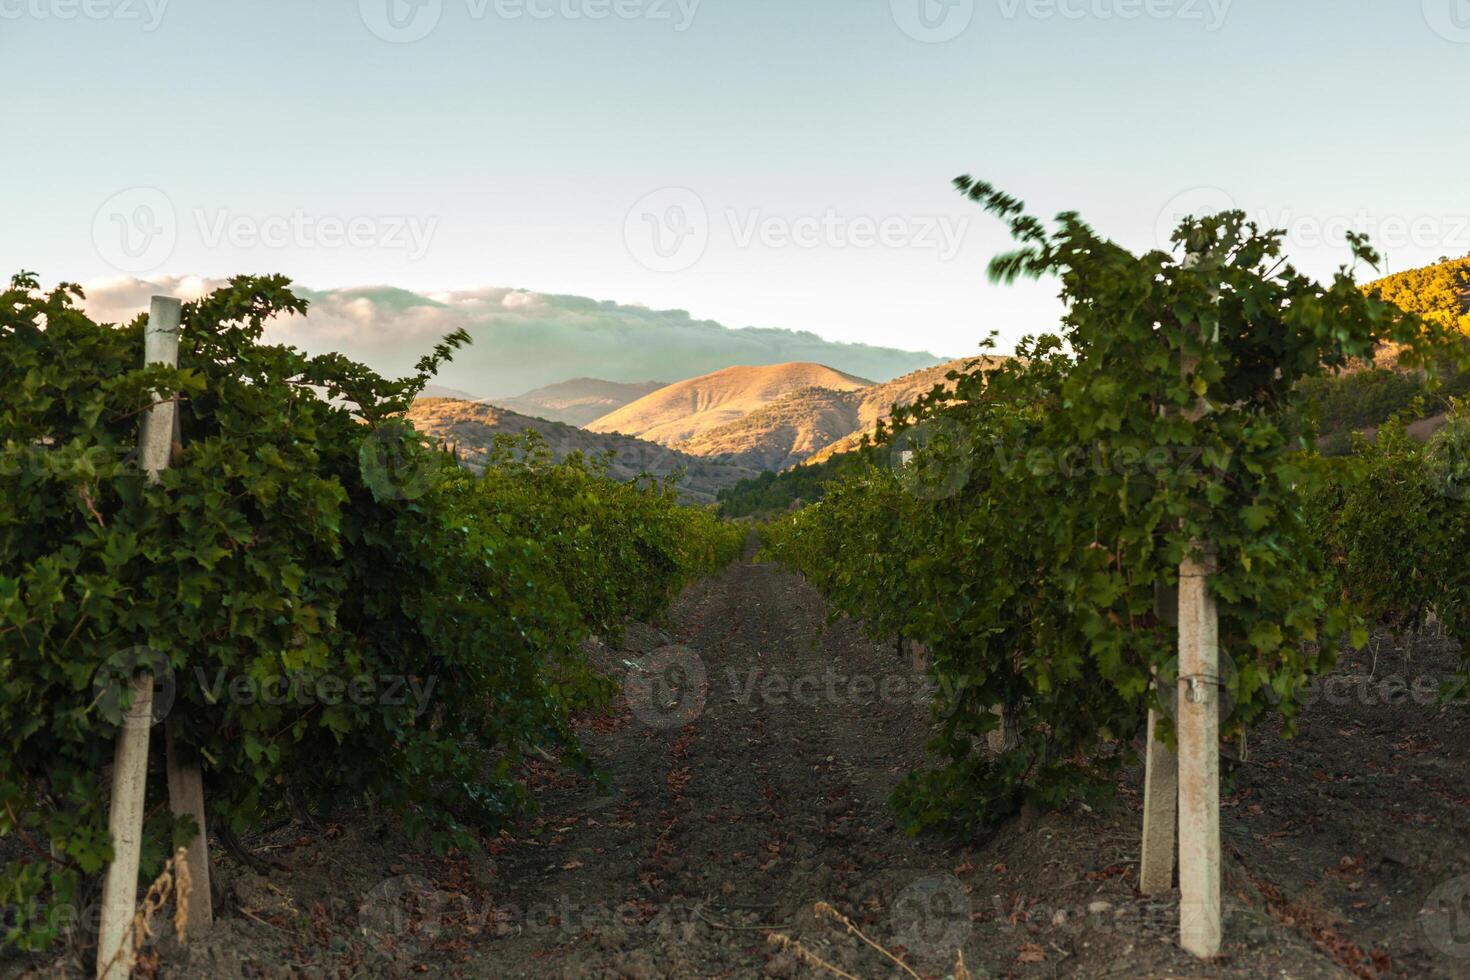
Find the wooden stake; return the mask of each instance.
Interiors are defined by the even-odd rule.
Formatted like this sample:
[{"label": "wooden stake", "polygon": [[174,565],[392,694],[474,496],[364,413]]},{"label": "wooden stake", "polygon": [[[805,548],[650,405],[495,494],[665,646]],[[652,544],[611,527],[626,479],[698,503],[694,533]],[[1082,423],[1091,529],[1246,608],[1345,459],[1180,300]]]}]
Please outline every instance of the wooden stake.
[{"label": "wooden stake", "polygon": [[210,888],[210,870],[201,768],[194,753],[179,742],[175,721],[171,718],[166,726],[166,762],[170,809],[174,815],[192,817],[198,829],[197,835],[189,842],[185,858],[193,884],[189,894],[186,934],[191,939],[208,934],[213,922],[212,900]]},{"label": "wooden stake", "polygon": [[[1143,826],[1139,890],[1145,895],[1158,895],[1172,890],[1175,864],[1178,787],[1177,758],[1176,753],[1156,737],[1161,713],[1151,708],[1147,718],[1146,738],[1147,742]],[[1177,588],[1155,584],[1155,615],[1162,624],[1177,627],[1178,606]],[[1158,681],[1156,676],[1152,684],[1158,690]]]},{"label": "wooden stake", "polygon": [[1170,891],[1173,886],[1175,847],[1176,806],[1178,798],[1178,775],[1177,756],[1157,737],[1158,711],[1149,709],[1147,724],[1147,748],[1142,843],[1139,888],[1144,895],[1156,895]]},{"label": "wooden stake", "polygon": [[[119,733],[115,751],[109,819],[109,832],[114,852],[104,880],[96,970],[100,980],[126,980],[131,974],[134,958],[132,923],[135,909],[147,775],[148,749],[152,718],[154,677],[146,673],[132,678],[130,704]],[[170,459],[176,402],[171,400],[153,405],[143,414],[140,437],[140,461],[150,484],[156,484]],[[177,366],[181,305],[177,299],[154,296],[145,333],[144,363]]]}]

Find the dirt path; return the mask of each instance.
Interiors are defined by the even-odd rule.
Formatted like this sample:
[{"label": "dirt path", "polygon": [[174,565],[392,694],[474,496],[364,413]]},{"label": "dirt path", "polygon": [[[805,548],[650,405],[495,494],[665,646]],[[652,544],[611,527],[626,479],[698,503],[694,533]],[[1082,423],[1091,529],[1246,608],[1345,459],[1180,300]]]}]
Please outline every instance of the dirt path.
[{"label": "dirt path", "polygon": [[[1337,767],[1361,766],[1413,735],[1396,716],[1379,718],[1380,733],[1352,743],[1365,758],[1355,763],[1316,738],[1317,729],[1336,730],[1338,705],[1324,705],[1302,741],[1260,746],[1260,764],[1247,767],[1226,816],[1229,941],[1223,963],[1198,965],[1174,946],[1177,923],[1170,901],[1146,901],[1133,892],[1139,820],[1134,772],[1110,812],[1054,814],[1010,829],[978,849],[935,838],[911,840],[897,833],[886,803],[902,774],[922,763],[928,720],[925,678],[887,646],[871,643],[846,621],[822,631],[823,605],[806,584],[770,566],[745,562],[685,595],[675,611],[673,636],[642,636],[632,652],[655,672],[675,662],[707,676],[706,696],[630,684],[631,703],[615,730],[588,736],[600,765],[613,775],[612,795],[600,798],[583,785],[553,791],[547,802],[545,843],[509,846],[498,859],[499,900],[511,909],[496,938],[476,944],[464,967],[468,975],[599,977],[716,977],[816,975],[765,940],[778,929],[847,972],[866,977],[896,974],[879,955],[811,911],[815,901],[828,901],[925,975],[948,975],[959,947],[977,976],[1343,976],[1382,969],[1417,975],[1470,976],[1470,964],[1434,950],[1416,920],[1428,887],[1455,872],[1453,851],[1464,857],[1465,810],[1451,789],[1436,823],[1416,825],[1439,843],[1441,860],[1412,869],[1397,836],[1375,860],[1374,828],[1407,826],[1371,806],[1394,787],[1385,782],[1360,813],[1304,773],[1287,773],[1281,759],[1331,755]],[[1372,912],[1334,901],[1338,883],[1344,896],[1373,898]],[[1386,860],[1386,887],[1399,893],[1377,901]]]},{"label": "dirt path", "polygon": [[[1330,697],[1309,709],[1303,737],[1290,743],[1262,735],[1227,795],[1224,817],[1227,942],[1222,962],[1201,965],[1177,949],[1173,902],[1136,895],[1139,773],[1126,774],[1117,801],[1104,811],[1075,810],[1015,823],[984,844],[899,834],[886,799],[905,772],[921,765],[929,725],[923,676],[886,644],[868,642],[852,622],[822,628],[824,606],[804,582],[748,559],[689,591],[677,603],[668,633],[634,626],[620,648],[599,650],[605,668],[631,677],[615,718],[586,721],[581,734],[608,782],[600,786],[547,763],[529,767],[526,780],[543,804],[539,817],[489,843],[488,854],[435,860],[403,840],[397,829],[346,817],[320,831],[289,830],[250,844],[289,868],[259,876],[220,859],[221,921],[211,942],[164,954],[160,975],[564,977],[809,977],[821,975],[766,940],[780,930],[849,974],[865,978],[901,975],[882,956],[811,909],[827,901],[928,978],[950,975],[958,948],[976,977],[1470,977],[1470,901],[1443,887],[1470,873],[1470,711]],[[1426,648],[1382,654],[1375,675],[1443,673],[1452,653]],[[1427,927],[1421,911],[1437,887],[1449,904]]]}]

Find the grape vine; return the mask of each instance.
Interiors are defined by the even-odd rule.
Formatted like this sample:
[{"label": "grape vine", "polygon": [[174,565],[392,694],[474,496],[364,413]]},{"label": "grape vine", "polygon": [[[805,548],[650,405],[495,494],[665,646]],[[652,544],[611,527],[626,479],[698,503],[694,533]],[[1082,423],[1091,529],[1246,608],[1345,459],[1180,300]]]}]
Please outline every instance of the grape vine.
[{"label": "grape vine", "polygon": [[[281,277],[241,277],[184,309],[179,368],[141,367],[145,316],[123,326],[93,323],[76,305],[82,291],[71,283],[43,293],[33,275],[20,274],[0,297],[0,628],[0,834],[31,845],[5,868],[0,903],[13,910],[1,942],[37,949],[56,939],[59,920],[48,911],[81,899],[111,856],[104,790],[117,730],[116,682],[141,666],[168,683],[169,722],[201,758],[212,823],[243,831],[279,815],[352,802],[394,814],[422,841],[440,847],[473,844],[475,830],[496,825],[530,802],[513,768],[526,746],[559,748],[569,764],[585,766],[568,720],[570,709],[605,702],[611,686],[585,663],[581,644],[590,631],[614,631],[626,616],[658,616],[683,583],[732,559],[742,533],[705,512],[677,507],[672,487],[619,485],[595,461],[501,460],[478,480],[399,418],[438,366],[470,338],[453,333],[420,362],[415,376],[391,381],[337,354],[312,357],[261,339],[268,319],[308,311]],[[179,399],[181,441],[159,487],[145,486],[135,459],[140,415],[155,398]],[[149,879],[182,832],[162,807],[148,824],[142,874]]]},{"label": "grape vine", "polygon": [[[862,473],[830,484],[823,499],[766,530],[766,550],[806,575],[839,611],[861,617],[876,637],[906,636],[930,647],[940,731],[929,747],[938,764],[902,783],[893,800],[911,830],[942,824],[984,831],[1028,803],[1044,807],[1109,790],[1151,705],[1166,710],[1150,680],[1172,692],[1176,676],[1174,628],[1159,614],[1158,595],[1177,583],[1178,564],[1201,541],[1213,542],[1219,566],[1210,583],[1220,607],[1221,648],[1234,664],[1227,738],[1275,710],[1290,724],[1298,708],[1292,696],[1331,662],[1341,639],[1363,640],[1361,622],[1335,589],[1305,501],[1326,474],[1308,450],[1299,385],[1394,343],[1404,365],[1424,364],[1450,343],[1445,329],[1362,291],[1347,266],[1322,285],[1297,272],[1282,256],[1283,232],[1260,229],[1238,211],[1184,221],[1173,237],[1174,250],[1135,255],[1066,212],[1049,227],[990,185],[962,176],[957,189],[1007,223],[1019,247],[990,263],[993,281],[1056,276],[1066,308],[1059,333],[1025,339],[1013,359],[959,376],[953,396],[937,393],[895,413]],[[998,704],[1019,726],[1019,745],[998,755],[984,751],[984,736],[999,726]],[[1354,266],[1376,267],[1378,256],[1364,239],[1349,236]]]}]

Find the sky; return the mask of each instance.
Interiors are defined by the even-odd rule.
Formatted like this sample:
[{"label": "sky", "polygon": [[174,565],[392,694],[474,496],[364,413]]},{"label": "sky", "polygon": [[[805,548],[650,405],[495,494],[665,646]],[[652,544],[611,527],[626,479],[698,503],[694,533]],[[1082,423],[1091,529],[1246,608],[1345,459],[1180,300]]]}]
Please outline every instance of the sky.
[{"label": "sky", "polygon": [[1470,80],[1470,0],[309,0],[0,0],[0,82],[10,113],[0,144],[0,272],[31,268],[45,281],[282,272],[317,291],[379,284],[425,292],[508,288],[682,311],[731,326],[785,327],[836,340],[964,356],[995,330],[1002,350],[1057,323],[1056,283],[990,285],[984,265],[1008,243],[1000,225],[949,187],[956,174],[973,173],[1020,197],[1041,217],[1075,209],[1103,233],[1137,250],[1163,245],[1176,215],[1233,206],[1288,230],[1288,251],[1306,272],[1327,276],[1342,260],[1345,229],[1370,231],[1395,271],[1470,252],[1470,134],[1459,97]]}]

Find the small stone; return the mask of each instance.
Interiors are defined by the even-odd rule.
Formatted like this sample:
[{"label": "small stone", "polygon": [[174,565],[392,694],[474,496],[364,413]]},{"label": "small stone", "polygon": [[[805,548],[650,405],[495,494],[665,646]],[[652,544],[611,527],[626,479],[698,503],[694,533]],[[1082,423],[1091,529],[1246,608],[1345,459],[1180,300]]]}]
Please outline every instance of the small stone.
[{"label": "small stone", "polygon": [[1106,901],[1094,901],[1089,904],[1088,908],[1089,914],[1100,914],[1108,911],[1113,908],[1112,904]]}]

